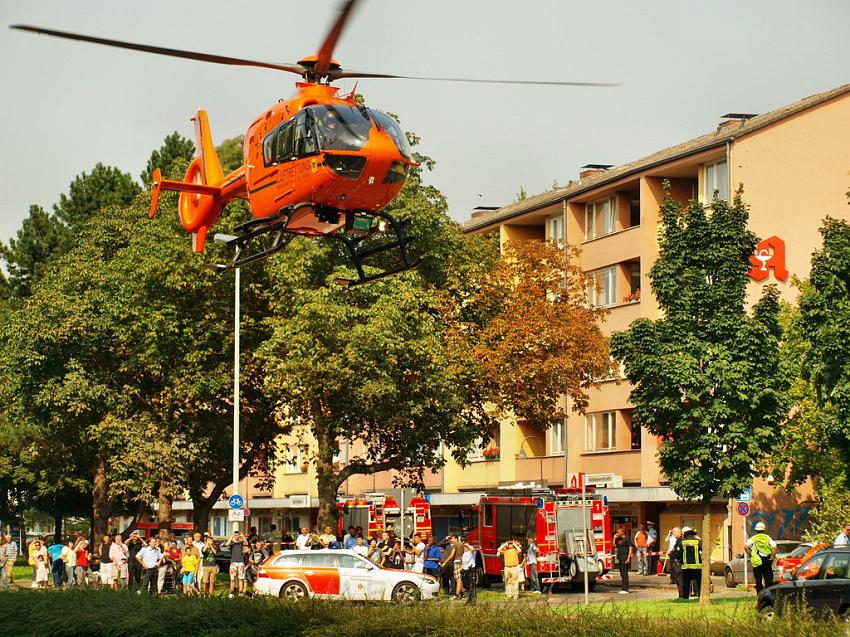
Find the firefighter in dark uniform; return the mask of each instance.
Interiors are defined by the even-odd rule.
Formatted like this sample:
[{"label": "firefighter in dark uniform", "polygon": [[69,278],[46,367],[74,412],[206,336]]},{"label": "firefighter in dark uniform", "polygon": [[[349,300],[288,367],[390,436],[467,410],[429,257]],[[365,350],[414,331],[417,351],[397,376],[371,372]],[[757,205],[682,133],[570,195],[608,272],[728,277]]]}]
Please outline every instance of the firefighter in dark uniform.
[{"label": "firefighter in dark uniform", "polygon": [[687,526],[682,529],[682,537],[676,545],[681,547],[682,589],[683,599],[688,599],[693,588],[694,596],[698,598],[701,592],[702,558],[702,541],[697,535],[695,530]]}]

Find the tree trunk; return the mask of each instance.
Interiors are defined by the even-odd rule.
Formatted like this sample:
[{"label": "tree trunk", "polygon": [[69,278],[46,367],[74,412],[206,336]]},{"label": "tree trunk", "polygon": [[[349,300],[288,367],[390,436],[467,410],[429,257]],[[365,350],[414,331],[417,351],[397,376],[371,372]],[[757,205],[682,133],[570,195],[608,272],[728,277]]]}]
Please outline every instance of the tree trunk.
[{"label": "tree trunk", "polygon": [[703,564],[701,578],[701,588],[700,601],[701,605],[710,605],[710,589],[711,585],[710,572],[711,567],[710,560],[712,546],[711,529],[711,498],[706,498],[703,502],[702,544],[702,558]]},{"label": "tree trunk", "polygon": [[96,457],[94,474],[92,480],[92,546],[96,546],[102,537],[107,533],[109,510],[108,489],[107,474],[104,456],[99,453]]},{"label": "tree trunk", "polygon": [[143,518],[148,517],[150,513],[150,505],[146,502],[139,502],[133,518],[128,526],[121,532],[122,538],[126,541],[129,537],[131,533],[137,529],[139,522],[141,522]]},{"label": "tree trunk", "polygon": [[170,492],[170,485],[164,482],[160,484],[158,500],[159,506],[157,513],[157,523],[158,535],[164,539],[170,536],[172,520],[172,512],[173,496]]},{"label": "tree trunk", "polygon": [[63,525],[63,516],[59,515],[60,516],[54,516],[54,534],[55,542],[64,544],[62,535]]},{"label": "tree trunk", "polygon": [[201,497],[193,498],[193,521],[195,530],[205,534],[210,525],[210,521],[211,513],[214,503],[207,498]]},{"label": "tree trunk", "polygon": [[316,421],[315,434],[317,442],[316,470],[319,501],[318,517],[317,524],[320,531],[329,526],[336,532],[338,525],[339,514],[336,504],[336,497],[340,483],[338,475],[334,471],[333,462],[336,440],[326,429],[318,424],[322,416],[318,413],[318,405],[314,405],[314,417]]}]

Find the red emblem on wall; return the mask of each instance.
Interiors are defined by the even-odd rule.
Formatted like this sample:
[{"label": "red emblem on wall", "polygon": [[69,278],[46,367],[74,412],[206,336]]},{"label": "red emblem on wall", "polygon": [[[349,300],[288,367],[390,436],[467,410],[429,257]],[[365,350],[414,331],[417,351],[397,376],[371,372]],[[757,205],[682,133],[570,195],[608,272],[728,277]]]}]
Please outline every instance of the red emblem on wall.
[{"label": "red emblem on wall", "polygon": [[761,281],[767,279],[772,268],[775,278],[780,281],[786,281],[788,277],[788,272],[785,266],[785,242],[778,237],[772,236],[758,243],[754,254],[750,256],[750,261],[753,266],[748,274],[754,281]]}]

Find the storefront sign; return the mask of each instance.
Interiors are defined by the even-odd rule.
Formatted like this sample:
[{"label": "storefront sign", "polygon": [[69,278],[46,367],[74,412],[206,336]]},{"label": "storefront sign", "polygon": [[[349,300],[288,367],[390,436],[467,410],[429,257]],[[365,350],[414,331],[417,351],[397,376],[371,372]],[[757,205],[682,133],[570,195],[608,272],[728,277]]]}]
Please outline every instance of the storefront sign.
[{"label": "storefront sign", "polygon": [[767,279],[772,269],[775,278],[780,281],[786,281],[789,275],[785,263],[785,242],[777,236],[772,236],[758,243],[754,254],[749,257],[752,267],[748,274],[754,281],[762,281]]}]

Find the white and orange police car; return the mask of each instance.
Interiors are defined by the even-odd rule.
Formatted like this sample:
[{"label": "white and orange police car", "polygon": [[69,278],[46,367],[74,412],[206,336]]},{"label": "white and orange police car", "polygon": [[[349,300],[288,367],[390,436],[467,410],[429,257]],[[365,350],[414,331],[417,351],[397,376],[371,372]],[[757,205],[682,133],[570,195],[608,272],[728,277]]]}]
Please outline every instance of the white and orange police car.
[{"label": "white and orange police car", "polygon": [[355,600],[383,600],[408,603],[423,599],[432,599],[437,597],[440,588],[438,581],[432,576],[414,572],[383,568],[351,550],[288,550],[271,555],[258,569],[254,589],[256,593],[277,596],[291,601],[309,597],[350,599]]}]

